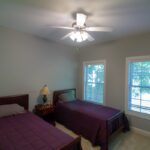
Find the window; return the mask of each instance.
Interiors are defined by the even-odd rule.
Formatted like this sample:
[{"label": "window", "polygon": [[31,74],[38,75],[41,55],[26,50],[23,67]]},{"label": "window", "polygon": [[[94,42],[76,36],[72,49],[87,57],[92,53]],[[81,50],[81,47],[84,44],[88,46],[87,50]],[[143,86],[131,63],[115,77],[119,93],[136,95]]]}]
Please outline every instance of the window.
[{"label": "window", "polygon": [[104,85],[105,77],[104,79],[105,75],[105,61],[95,61],[91,62],[84,62],[84,92],[84,99],[88,101],[97,102],[95,103],[103,104],[104,102]]},{"label": "window", "polygon": [[131,114],[144,118],[150,119],[150,56],[144,56],[142,57],[136,57],[128,58],[126,59],[127,75],[127,79],[126,100],[126,109],[127,113]]}]

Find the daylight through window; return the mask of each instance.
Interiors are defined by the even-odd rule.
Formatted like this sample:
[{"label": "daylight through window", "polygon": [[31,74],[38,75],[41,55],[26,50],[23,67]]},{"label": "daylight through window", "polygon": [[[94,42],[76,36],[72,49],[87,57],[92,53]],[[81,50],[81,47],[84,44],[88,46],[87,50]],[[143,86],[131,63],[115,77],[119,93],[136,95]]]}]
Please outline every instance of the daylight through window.
[{"label": "daylight through window", "polygon": [[90,64],[90,62],[84,63],[84,99],[90,101],[98,103],[101,103],[102,104],[104,100],[104,78],[105,68],[105,64],[103,60],[103,62],[99,61],[101,62],[94,62],[96,63],[91,62]]},{"label": "daylight through window", "polygon": [[133,111],[146,114],[150,114],[150,59],[144,59],[140,60],[128,60],[127,66],[128,68],[128,103],[127,108],[128,106],[128,111]]}]

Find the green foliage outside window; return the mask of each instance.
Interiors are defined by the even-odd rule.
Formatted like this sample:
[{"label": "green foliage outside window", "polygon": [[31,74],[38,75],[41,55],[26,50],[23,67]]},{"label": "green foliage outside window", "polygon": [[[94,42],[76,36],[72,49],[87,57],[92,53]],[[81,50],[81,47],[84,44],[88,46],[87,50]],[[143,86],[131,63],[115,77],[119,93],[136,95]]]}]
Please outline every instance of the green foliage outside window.
[{"label": "green foliage outside window", "polygon": [[96,102],[101,103],[103,103],[103,99],[104,87],[104,65],[102,64],[88,64],[87,66],[86,64],[85,73],[85,80],[86,80],[84,84],[85,90],[85,99]]},{"label": "green foliage outside window", "polygon": [[128,98],[130,102],[129,103],[129,109],[150,114],[150,61],[143,61],[139,62],[130,62],[128,66],[129,70],[128,86],[129,92]]}]

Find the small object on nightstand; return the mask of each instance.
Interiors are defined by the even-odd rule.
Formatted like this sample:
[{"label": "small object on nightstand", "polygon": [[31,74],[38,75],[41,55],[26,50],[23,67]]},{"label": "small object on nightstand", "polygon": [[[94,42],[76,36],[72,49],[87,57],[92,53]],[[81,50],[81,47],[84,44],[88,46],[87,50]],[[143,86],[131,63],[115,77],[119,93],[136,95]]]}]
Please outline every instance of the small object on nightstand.
[{"label": "small object on nightstand", "polygon": [[54,106],[50,104],[39,104],[35,106],[35,113],[46,121],[52,124],[53,125],[55,125],[55,121],[54,110]]},{"label": "small object on nightstand", "polygon": [[43,102],[46,103],[47,101],[47,95],[49,94],[49,90],[47,85],[43,85],[45,86],[41,88],[43,89],[40,90],[40,94],[43,96]]}]

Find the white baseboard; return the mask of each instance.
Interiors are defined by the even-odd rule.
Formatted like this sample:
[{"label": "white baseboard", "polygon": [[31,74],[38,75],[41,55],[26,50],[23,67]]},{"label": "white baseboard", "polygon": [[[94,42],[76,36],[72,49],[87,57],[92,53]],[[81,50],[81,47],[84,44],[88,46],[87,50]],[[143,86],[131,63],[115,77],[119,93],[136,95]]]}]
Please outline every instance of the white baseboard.
[{"label": "white baseboard", "polygon": [[143,130],[135,127],[131,127],[131,131],[132,131],[145,136],[150,137],[150,132],[148,131]]}]

